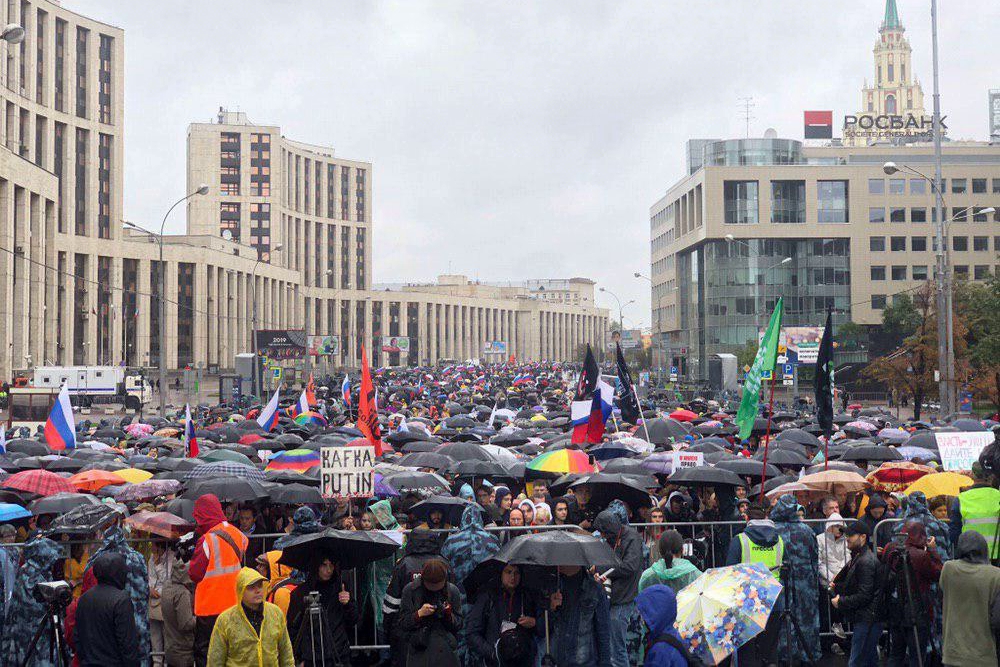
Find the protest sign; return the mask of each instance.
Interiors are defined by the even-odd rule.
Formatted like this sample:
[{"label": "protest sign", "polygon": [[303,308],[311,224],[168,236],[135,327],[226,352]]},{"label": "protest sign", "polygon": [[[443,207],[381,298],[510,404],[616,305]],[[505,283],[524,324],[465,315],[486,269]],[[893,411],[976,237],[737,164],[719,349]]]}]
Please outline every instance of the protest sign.
[{"label": "protest sign", "polygon": [[673,465],[672,470],[675,471],[682,468],[692,468],[704,465],[704,453],[700,452],[675,452],[673,459]]},{"label": "protest sign", "polygon": [[948,471],[964,471],[971,470],[972,464],[977,460],[983,448],[994,440],[993,432],[950,432],[936,433],[935,436],[942,462],[943,470]]},{"label": "protest sign", "polygon": [[374,481],[375,447],[370,445],[344,447],[321,447],[321,494],[326,498],[346,497],[350,498],[371,497],[374,492]]}]

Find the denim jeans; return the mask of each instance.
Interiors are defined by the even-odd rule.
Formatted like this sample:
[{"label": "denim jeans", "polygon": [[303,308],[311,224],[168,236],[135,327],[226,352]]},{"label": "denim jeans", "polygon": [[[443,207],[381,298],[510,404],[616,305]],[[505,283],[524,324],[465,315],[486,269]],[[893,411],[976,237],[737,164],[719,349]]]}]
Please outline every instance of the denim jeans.
[{"label": "denim jeans", "polygon": [[878,655],[877,650],[878,642],[882,632],[882,624],[878,622],[870,622],[860,621],[853,624],[853,634],[848,667],[878,667]]},{"label": "denim jeans", "polygon": [[637,605],[633,602],[628,604],[618,605],[612,605],[610,609],[610,654],[612,667],[629,667],[629,659],[627,647],[627,631],[629,620]]}]

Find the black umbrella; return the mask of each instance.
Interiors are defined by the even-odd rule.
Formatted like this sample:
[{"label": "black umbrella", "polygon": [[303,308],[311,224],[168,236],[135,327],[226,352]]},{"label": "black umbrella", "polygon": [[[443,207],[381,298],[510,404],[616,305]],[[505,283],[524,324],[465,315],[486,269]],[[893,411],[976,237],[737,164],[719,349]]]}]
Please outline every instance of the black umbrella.
[{"label": "black umbrella", "polygon": [[395,447],[409,443],[424,441],[432,441],[432,438],[420,428],[415,428],[408,431],[396,431],[384,437],[382,441],[387,442]]},{"label": "black umbrella", "polygon": [[490,439],[490,443],[505,447],[510,447],[523,445],[529,442],[529,438],[534,436],[529,431],[519,430],[509,434],[503,434],[495,436]]},{"label": "black umbrella", "polygon": [[321,532],[296,538],[284,546],[279,563],[296,569],[308,572],[314,571],[317,565],[323,560],[328,558],[343,570],[358,568],[394,555],[401,545],[384,533],[376,531],[348,531],[329,528]]},{"label": "black umbrella", "polygon": [[726,451],[725,447],[717,443],[709,441],[700,441],[695,444],[685,449],[684,451],[692,452],[711,453]]},{"label": "black umbrella", "polygon": [[102,428],[97,430],[93,433],[93,437],[98,438],[124,439],[127,437],[127,433],[122,430],[114,428]]},{"label": "black umbrella", "polygon": [[276,488],[272,490],[270,496],[271,502],[279,504],[323,504],[324,500],[318,488],[300,483],[291,483],[289,484],[281,484]]},{"label": "black umbrella", "polygon": [[744,486],[744,482],[736,473],[719,467],[705,466],[699,466],[690,468],[681,468],[674,471],[668,479],[669,483],[684,486]]},{"label": "black umbrella", "polygon": [[795,428],[779,431],[774,440],[776,442],[791,441],[809,447],[818,448],[822,446],[817,436],[803,429]]},{"label": "black umbrella", "polygon": [[319,481],[318,477],[312,476],[313,471],[319,471],[319,468],[313,468],[305,473],[300,473],[290,470],[264,470],[265,478],[267,482],[274,482],[284,484],[299,484],[311,486],[319,486]]},{"label": "black umbrella", "polygon": [[902,460],[903,458],[895,448],[876,445],[859,445],[850,448],[840,456],[840,461],[889,461]]},{"label": "black umbrella", "polygon": [[[936,438],[935,432],[923,430],[915,433],[905,442],[903,446],[912,447],[917,447],[937,452],[939,449]],[[0,467],[6,467],[1,462]]]},{"label": "black umbrella", "polygon": [[456,462],[454,458],[434,452],[414,452],[402,456],[396,463],[402,466],[418,468],[431,468],[437,470],[449,467]]},{"label": "black umbrella", "polygon": [[715,464],[716,469],[727,470],[741,476],[759,478],[763,475],[768,478],[779,476],[782,473],[776,467],[770,464],[764,466],[763,462],[751,459],[737,458],[737,459],[721,461]]},{"label": "black umbrella", "polygon": [[673,419],[660,418],[651,420],[646,425],[650,442],[661,445],[670,443],[677,439],[682,438],[689,433],[680,423]]},{"label": "black umbrella", "polygon": [[650,471],[642,466],[640,460],[625,458],[617,458],[609,461],[602,467],[602,472],[609,473],[618,473],[645,476],[649,475]]},{"label": "black umbrella", "polygon": [[[766,480],[764,484],[764,492],[766,493],[786,483],[797,481],[798,477],[797,475],[783,475]],[[748,490],[748,498],[755,498],[760,495],[761,487],[759,483]]]},{"label": "black umbrella", "polygon": [[451,443],[442,445],[436,449],[436,453],[448,456],[458,461],[470,460],[491,461],[495,460],[490,453],[477,444],[465,442],[463,443]]},{"label": "black umbrella", "polygon": [[454,463],[448,468],[447,472],[462,477],[485,477],[489,478],[496,477],[510,477],[510,472],[502,465],[496,461],[465,460]]},{"label": "black umbrella", "polygon": [[108,504],[98,502],[94,504],[85,504],[75,507],[53,521],[48,530],[51,533],[73,535],[91,535],[104,530],[115,520],[123,516]]},{"label": "black umbrella", "polygon": [[617,556],[603,539],[587,534],[582,534],[565,530],[547,530],[537,534],[521,535],[508,542],[495,557],[498,561],[519,565],[531,565],[552,567],[563,566],[579,566],[587,568],[595,565],[600,569],[618,566],[619,562]]},{"label": "black umbrella", "polygon": [[86,465],[86,461],[67,457],[62,457],[51,461],[45,466],[45,469],[54,472],[78,472]]},{"label": "black umbrella", "polygon": [[82,505],[97,505],[101,504],[97,498],[90,494],[67,492],[61,492],[32,501],[27,507],[34,515],[49,514],[63,514]]},{"label": "black umbrella", "polygon": [[974,419],[964,418],[954,420],[951,425],[962,432],[985,431],[988,429],[980,422]]},{"label": "black umbrella", "polygon": [[194,480],[181,497],[193,500],[203,495],[210,494],[216,495],[221,502],[247,502],[268,497],[268,491],[257,481],[234,477],[220,477]]},{"label": "black umbrella", "polygon": [[[827,463],[830,470],[838,470],[847,472],[851,472],[864,475],[865,471],[861,470],[858,466],[852,463],[844,461],[831,461]],[[810,466],[806,471],[807,474],[811,474],[824,471],[827,464],[821,463]]]},{"label": "black umbrella", "polygon": [[400,493],[419,491],[446,491],[450,490],[450,484],[437,474],[414,471],[385,474],[382,481],[393,489]]},{"label": "black umbrella", "polygon": [[[767,463],[782,467],[806,466],[812,463],[807,457],[796,451],[776,448],[767,450]],[[762,447],[752,458],[762,461],[764,458],[765,451]]]},{"label": "black umbrella", "polygon": [[404,453],[427,452],[434,452],[442,445],[437,441],[418,440],[409,442],[402,446],[400,450]]},{"label": "black umbrella", "polygon": [[48,446],[38,441],[25,438],[16,438],[7,442],[6,447],[7,452],[19,452],[27,455],[36,456],[46,455],[50,453]]},{"label": "black umbrella", "polygon": [[190,522],[194,522],[193,512],[195,500],[187,498],[176,498],[169,501],[164,505],[163,510]]},{"label": "black umbrella", "polygon": [[619,499],[623,501],[633,510],[643,506],[651,506],[651,500],[648,492],[636,478],[618,473],[607,473],[599,472],[587,476],[571,484],[570,488],[586,487],[591,493],[591,497],[588,503],[588,508],[600,509],[606,507],[612,500]]},{"label": "black umbrella", "polygon": [[567,473],[555,479],[548,484],[548,489],[553,497],[564,495],[569,486],[583,478],[590,475],[586,473]]},{"label": "black umbrella", "polygon": [[439,511],[443,514],[443,521],[454,526],[458,525],[464,511],[467,507],[473,507],[483,512],[483,508],[476,503],[458,497],[442,495],[434,495],[429,498],[412,506],[411,511],[417,518],[427,519],[432,512]]}]

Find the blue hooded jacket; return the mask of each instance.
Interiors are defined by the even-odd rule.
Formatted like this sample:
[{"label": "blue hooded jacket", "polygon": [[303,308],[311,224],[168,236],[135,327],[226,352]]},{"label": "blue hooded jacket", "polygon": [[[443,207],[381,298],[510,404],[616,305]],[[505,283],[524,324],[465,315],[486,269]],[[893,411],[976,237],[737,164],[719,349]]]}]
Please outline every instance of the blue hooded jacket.
[{"label": "blue hooded jacket", "polygon": [[671,587],[658,584],[642,590],[636,599],[638,610],[648,629],[649,647],[645,656],[644,667],[687,667],[687,663],[681,652],[666,642],[655,642],[656,638],[665,634],[681,639],[679,633],[674,627],[677,611],[676,595]]}]

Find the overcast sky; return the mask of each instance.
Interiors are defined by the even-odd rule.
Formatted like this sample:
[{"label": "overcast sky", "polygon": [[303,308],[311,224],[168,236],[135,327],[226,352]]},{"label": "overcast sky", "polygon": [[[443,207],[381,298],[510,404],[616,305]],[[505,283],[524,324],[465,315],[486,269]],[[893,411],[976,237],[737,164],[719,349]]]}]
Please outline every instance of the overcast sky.
[{"label": "overcast sky", "polygon": [[[187,1],[63,0],[68,9],[125,28],[125,218],[151,225],[185,189],[185,137],[188,123],[211,121],[220,105],[247,112],[253,122],[279,125],[288,138],[335,147],[338,156],[374,162],[374,281],[429,280],[449,270],[485,280],[586,276],[635,304],[625,309],[625,325],[649,325],[649,283],[632,278],[634,271],[649,272],[648,208],[684,173],[684,142],[691,137],[744,137],[739,97],[754,97],[752,136],[772,126],[783,137],[801,138],[803,109],[833,109],[835,118],[858,111],[862,82],[873,77],[872,51],[885,0],[665,0],[371,1],[213,0]],[[942,106],[952,137],[983,139],[987,136],[987,89],[1000,86],[995,28],[1000,24],[1000,4],[994,0],[940,0]],[[931,103],[930,0],[897,0],[914,52],[914,72],[923,83],[929,112]],[[182,207],[167,228],[180,232],[184,224]],[[599,295],[599,304],[614,307],[614,300]]]}]

